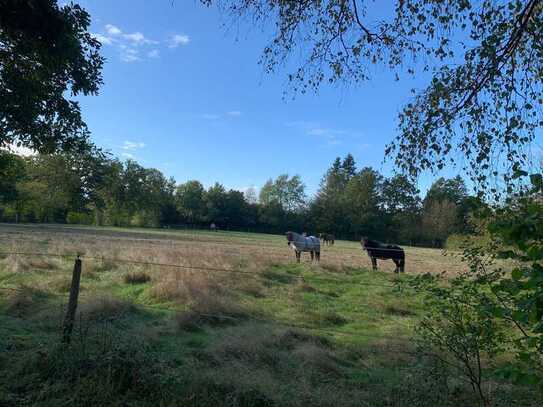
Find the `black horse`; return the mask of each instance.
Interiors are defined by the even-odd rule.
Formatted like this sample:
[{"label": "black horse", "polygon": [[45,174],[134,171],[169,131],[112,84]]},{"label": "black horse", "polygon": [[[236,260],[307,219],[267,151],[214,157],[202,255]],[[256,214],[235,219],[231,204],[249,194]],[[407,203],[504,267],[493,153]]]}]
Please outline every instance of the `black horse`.
[{"label": "black horse", "polygon": [[333,234],[325,233],[320,233],[319,237],[322,242],[323,246],[325,244],[328,246],[334,245],[335,241],[335,237]]},{"label": "black horse", "polygon": [[381,260],[391,259],[396,265],[395,273],[404,272],[405,260],[405,252],[400,246],[389,244],[385,244],[366,238],[362,238],[361,243],[364,250],[366,250],[371,260],[373,270],[377,270],[377,259],[383,259]]}]

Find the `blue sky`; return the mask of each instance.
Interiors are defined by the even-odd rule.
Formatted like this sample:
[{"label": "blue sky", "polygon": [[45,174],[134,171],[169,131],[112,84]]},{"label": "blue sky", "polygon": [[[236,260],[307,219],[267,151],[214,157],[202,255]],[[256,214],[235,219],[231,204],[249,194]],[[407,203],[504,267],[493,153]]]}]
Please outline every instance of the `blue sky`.
[{"label": "blue sky", "polygon": [[[208,186],[217,181],[229,188],[242,189],[252,186],[259,187],[269,178],[284,173],[301,174],[310,195],[315,192],[322,176],[335,157],[352,153],[359,167],[371,166],[388,175],[392,164],[383,162],[385,145],[395,136],[397,113],[410,96],[408,89],[425,84],[409,81],[395,82],[390,74],[376,69],[372,81],[353,88],[339,86],[323,87],[317,95],[299,95],[293,100],[283,100],[287,70],[281,70],[275,75],[266,75],[256,61],[271,36],[260,29],[243,24],[226,29],[222,23],[226,20],[216,10],[203,7],[198,1],[142,0],[118,1],[86,0],[79,3],[91,13],[93,21],[91,30],[103,43],[102,53],[107,59],[103,73],[105,83],[99,96],[82,98],[83,113],[96,143],[123,159],[134,158],[144,166],[157,168],[180,182],[195,178]],[[432,177],[428,175],[421,179],[421,188],[425,190]]]}]

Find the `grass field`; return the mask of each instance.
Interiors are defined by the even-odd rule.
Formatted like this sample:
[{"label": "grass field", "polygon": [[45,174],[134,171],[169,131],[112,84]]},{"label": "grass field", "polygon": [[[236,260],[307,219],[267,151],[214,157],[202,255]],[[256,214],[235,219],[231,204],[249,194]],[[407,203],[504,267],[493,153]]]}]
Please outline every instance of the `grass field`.
[{"label": "grass field", "polygon": [[[413,330],[423,311],[421,301],[413,293],[399,290],[397,282],[421,273],[447,271],[451,276],[463,270],[457,258],[433,249],[406,248],[406,274],[394,275],[392,262],[380,262],[380,272],[369,271],[370,262],[358,243],[339,241],[332,247],[323,247],[321,265],[311,265],[307,257],[298,265],[283,236],[229,232],[207,232],[54,226],[0,226],[0,405],[112,405],[184,405],[239,405],[254,406],[285,405],[352,406],[470,405],[473,401],[462,383],[451,379],[444,385],[438,379],[436,362],[417,353]],[[71,272],[76,252],[82,254],[83,268],[79,311],[71,347],[60,346],[60,328],[70,286]],[[6,254],[15,252],[35,255]]]}]

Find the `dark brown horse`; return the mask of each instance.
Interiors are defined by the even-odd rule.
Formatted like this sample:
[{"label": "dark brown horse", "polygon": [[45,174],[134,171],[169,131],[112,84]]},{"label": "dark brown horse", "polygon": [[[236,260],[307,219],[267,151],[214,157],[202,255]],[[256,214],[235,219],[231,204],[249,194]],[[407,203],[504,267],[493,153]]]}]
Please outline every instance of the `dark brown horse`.
[{"label": "dark brown horse", "polygon": [[319,237],[322,242],[323,246],[325,244],[329,246],[334,245],[335,240],[335,236],[332,234],[324,233],[320,233]]},{"label": "dark brown horse", "polygon": [[377,241],[362,237],[361,244],[364,250],[366,250],[371,260],[373,270],[377,270],[377,259],[383,259],[381,260],[391,259],[396,265],[395,273],[404,272],[405,262],[405,252],[400,246],[389,244],[384,244]]}]

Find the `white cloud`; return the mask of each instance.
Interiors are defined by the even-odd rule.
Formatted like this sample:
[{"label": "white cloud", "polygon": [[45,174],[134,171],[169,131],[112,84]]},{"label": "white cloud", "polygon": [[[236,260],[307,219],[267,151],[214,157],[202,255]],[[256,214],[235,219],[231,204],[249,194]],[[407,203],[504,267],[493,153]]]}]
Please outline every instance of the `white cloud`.
[{"label": "white cloud", "polygon": [[235,117],[239,117],[243,114],[242,113],[241,111],[230,111],[226,113],[228,115],[226,116]]},{"label": "white cloud", "polygon": [[[120,28],[112,24],[105,24],[103,32],[92,34],[94,38],[101,42],[102,44],[114,46],[119,52],[119,58],[124,62],[133,62],[140,61],[145,58],[158,58],[160,55],[160,50],[158,47],[161,42],[151,39],[146,37],[144,33],[137,31],[131,33],[125,32]],[[171,48],[175,48],[189,43],[190,39],[188,35],[180,34],[174,34],[162,42]],[[141,49],[140,53],[137,49]]]},{"label": "white cloud", "polygon": [[120,55],[121,60],[125,62],[134,62],[139,61],[142,59],[139,55],[139,51],[135,49],[127,47],[123,47],[121,52]]},{"label": "white cloud", "polygon": [[2,147],[1,150],[6,150],[14,154],[24,157],[28,157],[37,155],[37,151],[34,150],[24,146],[18,146],[14,144],[11,144],[6,147]]},{"label": "white cloud", "polygon": [[122,144],[124,145],[121,147],[123,150],[133,151],[144,148],[147,145],[143,142],[126,141]]},{"label": "white cloud", "polygon": [[320,124],[321,123],[309,121],[298,121],[294,122],[289,122],[284,124],[289,127],[293,127],[298,129],[306,135],[311,136],[319,137],[325,140],[330,144],[341,144],[344,138],[349,137],[357,136],[357,134],[346,130],[334,128],[325,127]]},{"label": "white cloud", "polygon": [[106,24],[105,28],[107,33],[110,35],[118,35],[122,34],[122,31],[117,27],[111,24]]},{"label": "white cloud", "polygon": [[133,154],[125,152],[121,153],[121,156],[128,158],[133,159],[135,158]]},{"label": "white cloud", "polygon": [[180,34],[176,34],[172,36],[171,36],[169,40],[169,47],[172,48],[176,48],[183,45],[187,45],[190,41],[190,39],[188,35]]},{"label": "white cloud", "polygon": [[123,38],[127,40],[133,44],[139,46],[139,45],[148,44],[146,45],[153,44],[158,44],[158,42],[147,38],[140,32],[134,32],[136,33],[127,34],[123,34]]}]

